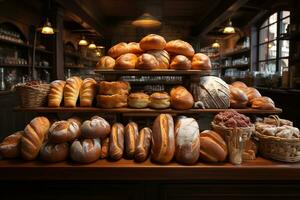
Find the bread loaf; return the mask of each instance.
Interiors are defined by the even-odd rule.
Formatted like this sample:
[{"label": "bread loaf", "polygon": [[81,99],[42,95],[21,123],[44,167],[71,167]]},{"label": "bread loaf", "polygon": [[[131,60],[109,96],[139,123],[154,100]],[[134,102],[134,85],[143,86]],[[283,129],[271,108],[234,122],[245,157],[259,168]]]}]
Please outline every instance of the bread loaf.
[{"label": "bread loaf", "polygon": [[110,140],[109,147],[109,152],[110,158],[115,159],[113,160],[118,160],[122,158],[124,150],[124,127],[123,125],[119,123],[115,123],[112,127],[109,142]]},{"label": "bread loaf", "polygon": [[246,108],[248,103],[248,98],[246,94],[240,89],[236,87],[231,86],[229,87],[230,89],[230,107],[233,108]]},{"label": "bread loaf", "polygon": [[275,109],[275,105],[272,99],[268,97],[260,97],[252,99],[251,104],[252,106],[251,107],[255,109],[268,110],[270,110]]},{"label": "bread loaf", "polygon": [[143,53],[143,51],[140,47],[140,44],[135,42],[130,42],[129,44],[128,42],[129,53],[133,53],[134,54],[139,55]]},{"label": "bread loaf", "polygon": [[189,91],[185,88],[181,86],[179,86],[174,88],[173,88],[170,93],[171,99],[171,107],[176,109],[183,110],[190,109],[192,108],[194,104],[194,100],[193,97]]},{"label": "bread loaf", "polygon": [[179,40],[175,40],[169,41],[166,45],[165,50],[166,50],[170,53],[174,54],[175,55],[183,55],[188,57],[192,57],[193,56],[195,52],[192,46],[188,43],[182,40],[181,40],[177,39]]},{"label": "bread loaf", "polygon": [[108,108],[117,108],[126,107],[127,105],[127,95],[116,94],[114,95],[97,95],[97,107]]},{"label": "bread loaf", "polygon": [[236,81],[234,82],[230,85],[237,88],[241,88],[239,89],[243,88],[247,88],[247,85],[244,83],[240,81]]},{"label": "bread loaf", "polygon": [[163,50],[165,48],[166,44],[166,43],[165,39],[161,36],[155,34],[151,34],[142,38],[140,42],[140,46],[144,51],[151,50]]},{"label": "bread loaf", "polygon": [[116,59],[118,57],[124,54],[129,53],[129,48],[127,43],[122,42],[120,43],[119,43],[111,47],[108,51],[108,55],[111,56],[111,57]]},{"label": "bread loaf", "polygon": [[15,133],[10,135],[5,138],[4,139],[0,144],[0,156],[1,156],[5,158],[15,158],[20,156],[21,144],[21,139],[24,133],[24,131],[19,131]]},{"label": "bread loaf", "polygon": [[124,70],[130,69],[134,69],[136,65],[138,58],[135,54],[129,53],[127,53],[122,55],[116,59],[115,69]]},{"label": "bread loaf", "polygon": [[48,132],[50,127],[50,123],[48,119],[45,117],[36,117],[25,127],[23,136],[21,139],[21,155],[23,159],[28,160],[32,160],[36,158],[37,157],[44,140],[46,135]]},{"label": "bread loaf", "polygon": [[91,138],[89,139],[95,138],[99,138],[103,139],[107,137],[109,135],[111,128],[110,129],[110,124],[104,119],[98,116],[94,116],[89,120],[84,121],[80,129],[81,131],[81,137],[84,138]]},{"label": "bread loaf", "polygon": [[149,95],[148,95],[144,93],[139,92],[135,93],[131,93],[128,97],[128,105],[133,108],[145,108],[149,105],[150,101],[150,99]]},{"label": "bread loaf", "polygon": [[139,133],[138,140],[135,153],[135,160],[138,162],[142,162],[146,160],[149,155],[151,146],[152,132],[152,131],[150,128],[146,127],[142,129],[141,129]]},{"label": "bread loaf", "polygon": [[137,69],[148,70],[158,69],[159,67],[159,63],[153,55],[147,53],[143,53],[143,54],[139,56],[137,61],[136,66]]},{"label": "bread loaf", "polygon": [[156,59],[158,61],[159,65],[158,69],[167,69],[169,68],[170,58],[170,57],[167,51],[163,50],[149,50],[151,51],[147,51],[147,53],[153,55]]},{"label": "bread loaf", "polygon": [[101,140],[101,151],[100,158],[103,159],[108,158],[109,144],[109,137],[106,138]]},{"label": "bread loaf", "polygon": [[101,57],[99,61],[98,61],[96,65],[96,69],[113,69],[115,66],[115,59],[111,58],[113,57],[108,56],[105,56]]},{"label": "bread loaf", "polygon": [[196,120],[192,118],[181,118],[176,122],[175,129],[175,138],[176,146],[175,157],[177,162],[188,164],[193,164],[197,162],[200,154],[200,145],[199,132],[199,128],[198,124]]},{"label": "bread loaf", "polygon": [[54,143],[59,143],[70,142],[74,140],[80,136],[80,124],[79,124],[74,121],[67,121],[61,120],[63,121],[57,121],[52,124],[49,130],[48,138],[49,142]]},{"label": "bread loaf", "polygon": [[152,94],[151,94],[150,98],[150,102],[149,107],[156,109],[165,109],[170,107],[170,97],[167,93],[163,92],[156,92]]},{"label": "bread loaf", "polygon": [[167,163],[171,161],[174,155],[175,151],[174,124],[172,116],[168,114],[160,114],[155,120],[153,125],[152,134],[152,139],[151,158],[152,160],[158,162],[163,163]]},{"label": "bread loaf", "polygon": [[63,97],[63,93],[66,82],[61,80],[56,80],[50,83],[50,91],[48,95],[48,107],[59,107],[62,101]]},{"label": "bread loaf", "polygon": [[252,87],[248,87],[246,90],[246,94],[248,98],[248,101],[249,103],[255,98],[261,97],[261,95],[258,90]]},{"label": "bread loaf", "polygon": [[192,61],[192,69],[195,70],[210,70],[212,66],[211,67],[211,62],[209,57],[207,55],[200,53],[198,53],[194,55]]},{"label": "bread loaf", "polygon": [[125,134],[124,138],[125,144],[125,149],[126,157],[130,159],[132,159],[134,157],[136,149],[138,137],[139,132],[138,131],[138,125],[134,122],[129,122],[125,128]]},{"label": "bread loaf", "polygon": [[191,62],[186,56],[182,55],[176,55],[176,56],[172,58],[170,66],[171,69],[182,70],[187,70],[191,69]]},{"label": "bread loaf", "polygon": [[110,82],[106,81],[102,81],[98,83],[99,89],[99,94],[104,95],[113,95],[115,94],[128,95],[131,88],[129,83],[128,82],[118,81],[114,81]]},{"label": "bread loaf", "polygon": [[71,77],[66,80],[66,84],[64,88],[64,106],[67,107],[75,107],[78,99],[80,90],[82,83],[82,82],[81,78],[74,76],[72,77]]},{"label": "bread loaf", "polygon": [[93,103],[93,101],[97,91],[96,90],[97,83],[94,79],[90,78],[87,78],[83,80],[82,85],[80,91],[80,106],[83,107],[91,107]]},{"label": "bread loaf", "polygon": [[69,154],[69,147],[68,143],[65,142],[65,143],[56,144],[46,143],[43,144],[40,151],[40,157],[43,161],[50,162],[60,162],[66,160]]},{"label": "bread loaf", "polygon": [[100,139],[83,139],[79,140],[75,140],[72,144],[70,148],[70,155],[72,159],[72,160],[83,163],[88,163],[93,162],[99,159],[101,152],[101,146]]}]

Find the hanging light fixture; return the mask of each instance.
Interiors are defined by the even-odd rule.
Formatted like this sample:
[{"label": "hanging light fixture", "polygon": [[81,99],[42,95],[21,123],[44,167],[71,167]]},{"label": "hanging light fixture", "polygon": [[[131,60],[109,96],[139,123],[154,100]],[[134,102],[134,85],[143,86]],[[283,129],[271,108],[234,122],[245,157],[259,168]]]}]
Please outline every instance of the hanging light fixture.
[{"label": "hanging light fixture", "polygon": [[233,26],[232,27],[232,22],[230,18],[229,19],[227,26],[224,28],[223,33],[226,34],[234,34],[235,32],[235,30]]},{"label": "hanging light fixture", "polygon": [[220,48],[220,44],[217,39],[216,41],[215,39],[215,41],[212,45],[213,48],[219,49]]},{"label": "hanging light fixture", "polygon": [[54,34],[54,30],[48,18],[47,18],[45,23],[41,29],[41,33],[43,34],[50,35]]},{"label": "hanging light fixture", "polygon": [[93,43],[95,42],[91,42],[88,47],[90,49],[96,49],[97,48],[95,44]]},{"label": "hanging light fixture", "polygon": [[161,22],[156,18],[150,14],[149,13],[145,13],[138,18],[132,22],[132,26],[133,25],[137,27],[148,28],[152,28],[159,27],[161,24]]},{"label": "hanging light fixture", "polygon": [[88,44],[88,43],[84,36],[82,36],[82,37],[78,44],[81,46],[87,46]]}]

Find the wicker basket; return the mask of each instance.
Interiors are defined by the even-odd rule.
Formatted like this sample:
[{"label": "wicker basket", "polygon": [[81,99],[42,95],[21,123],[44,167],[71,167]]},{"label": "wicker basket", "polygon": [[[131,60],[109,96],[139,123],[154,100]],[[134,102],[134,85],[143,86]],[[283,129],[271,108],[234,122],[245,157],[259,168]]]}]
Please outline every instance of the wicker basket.
[{"label": "wicker basket", "polygon": [[255,135],[259,140],[259,153],[266,158],[269,158],[275,160],[286,162],[299,162],[300,160],[300,139],[289,139],[271,136],[268,136],[260,133],[256,131]]},{"label": "wicker basket", "polygon": [[21,107],[36,107],[45,106],[47,100],[47,96],[50,90],[50,85],[48,84],[26,85],[28,84],[19,84],[14,87],[14,88],[20,98],[21,103]]}]

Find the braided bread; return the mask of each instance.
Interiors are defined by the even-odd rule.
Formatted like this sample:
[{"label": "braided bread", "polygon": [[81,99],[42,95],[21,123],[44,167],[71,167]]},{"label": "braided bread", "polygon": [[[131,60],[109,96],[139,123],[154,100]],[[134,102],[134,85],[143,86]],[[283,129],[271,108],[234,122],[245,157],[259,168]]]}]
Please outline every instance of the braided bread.
[{"label": "braided bread", "polygon": [[82,83],[82,79],[76,76],[72,76],[74,77],[71,77],[66,80],[66,84],[64,90],[64,106],[69,107],[75,107],[79,94]]},{"label": "braided bread", "polygon": [[51,81],[50,88],[50,93],[48,95],[48,107],[59,107],[63,98],[63,93],[64,87],[66,83],[65,81],[61,80],[56,80],[52,82]]},{"label": "braided bread", "polygon": [[91,78],[87,78],[83,80],[82,85],[80,89],[80,106],[83,107],[91,107],[93,102],[93,100],[96,94],[96,86],[97,82],[93,79]]}]

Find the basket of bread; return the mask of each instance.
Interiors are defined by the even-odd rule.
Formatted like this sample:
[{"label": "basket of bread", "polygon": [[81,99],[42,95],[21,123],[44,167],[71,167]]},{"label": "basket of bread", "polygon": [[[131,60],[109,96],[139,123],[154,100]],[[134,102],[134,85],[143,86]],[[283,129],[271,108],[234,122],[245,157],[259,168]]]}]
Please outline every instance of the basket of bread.
[{"label": "basket of bread", "polygon": [[271,116],[264,118],[263,121],[257,122],[255,124],[256,131],[255,134],[259,141],[259,152],[262,156],[276,160],[286,162],[300,162],[300,136],[299,129],[293,126],[292,122],[288,120],[282,119],[275,115],[271,115]]}]

